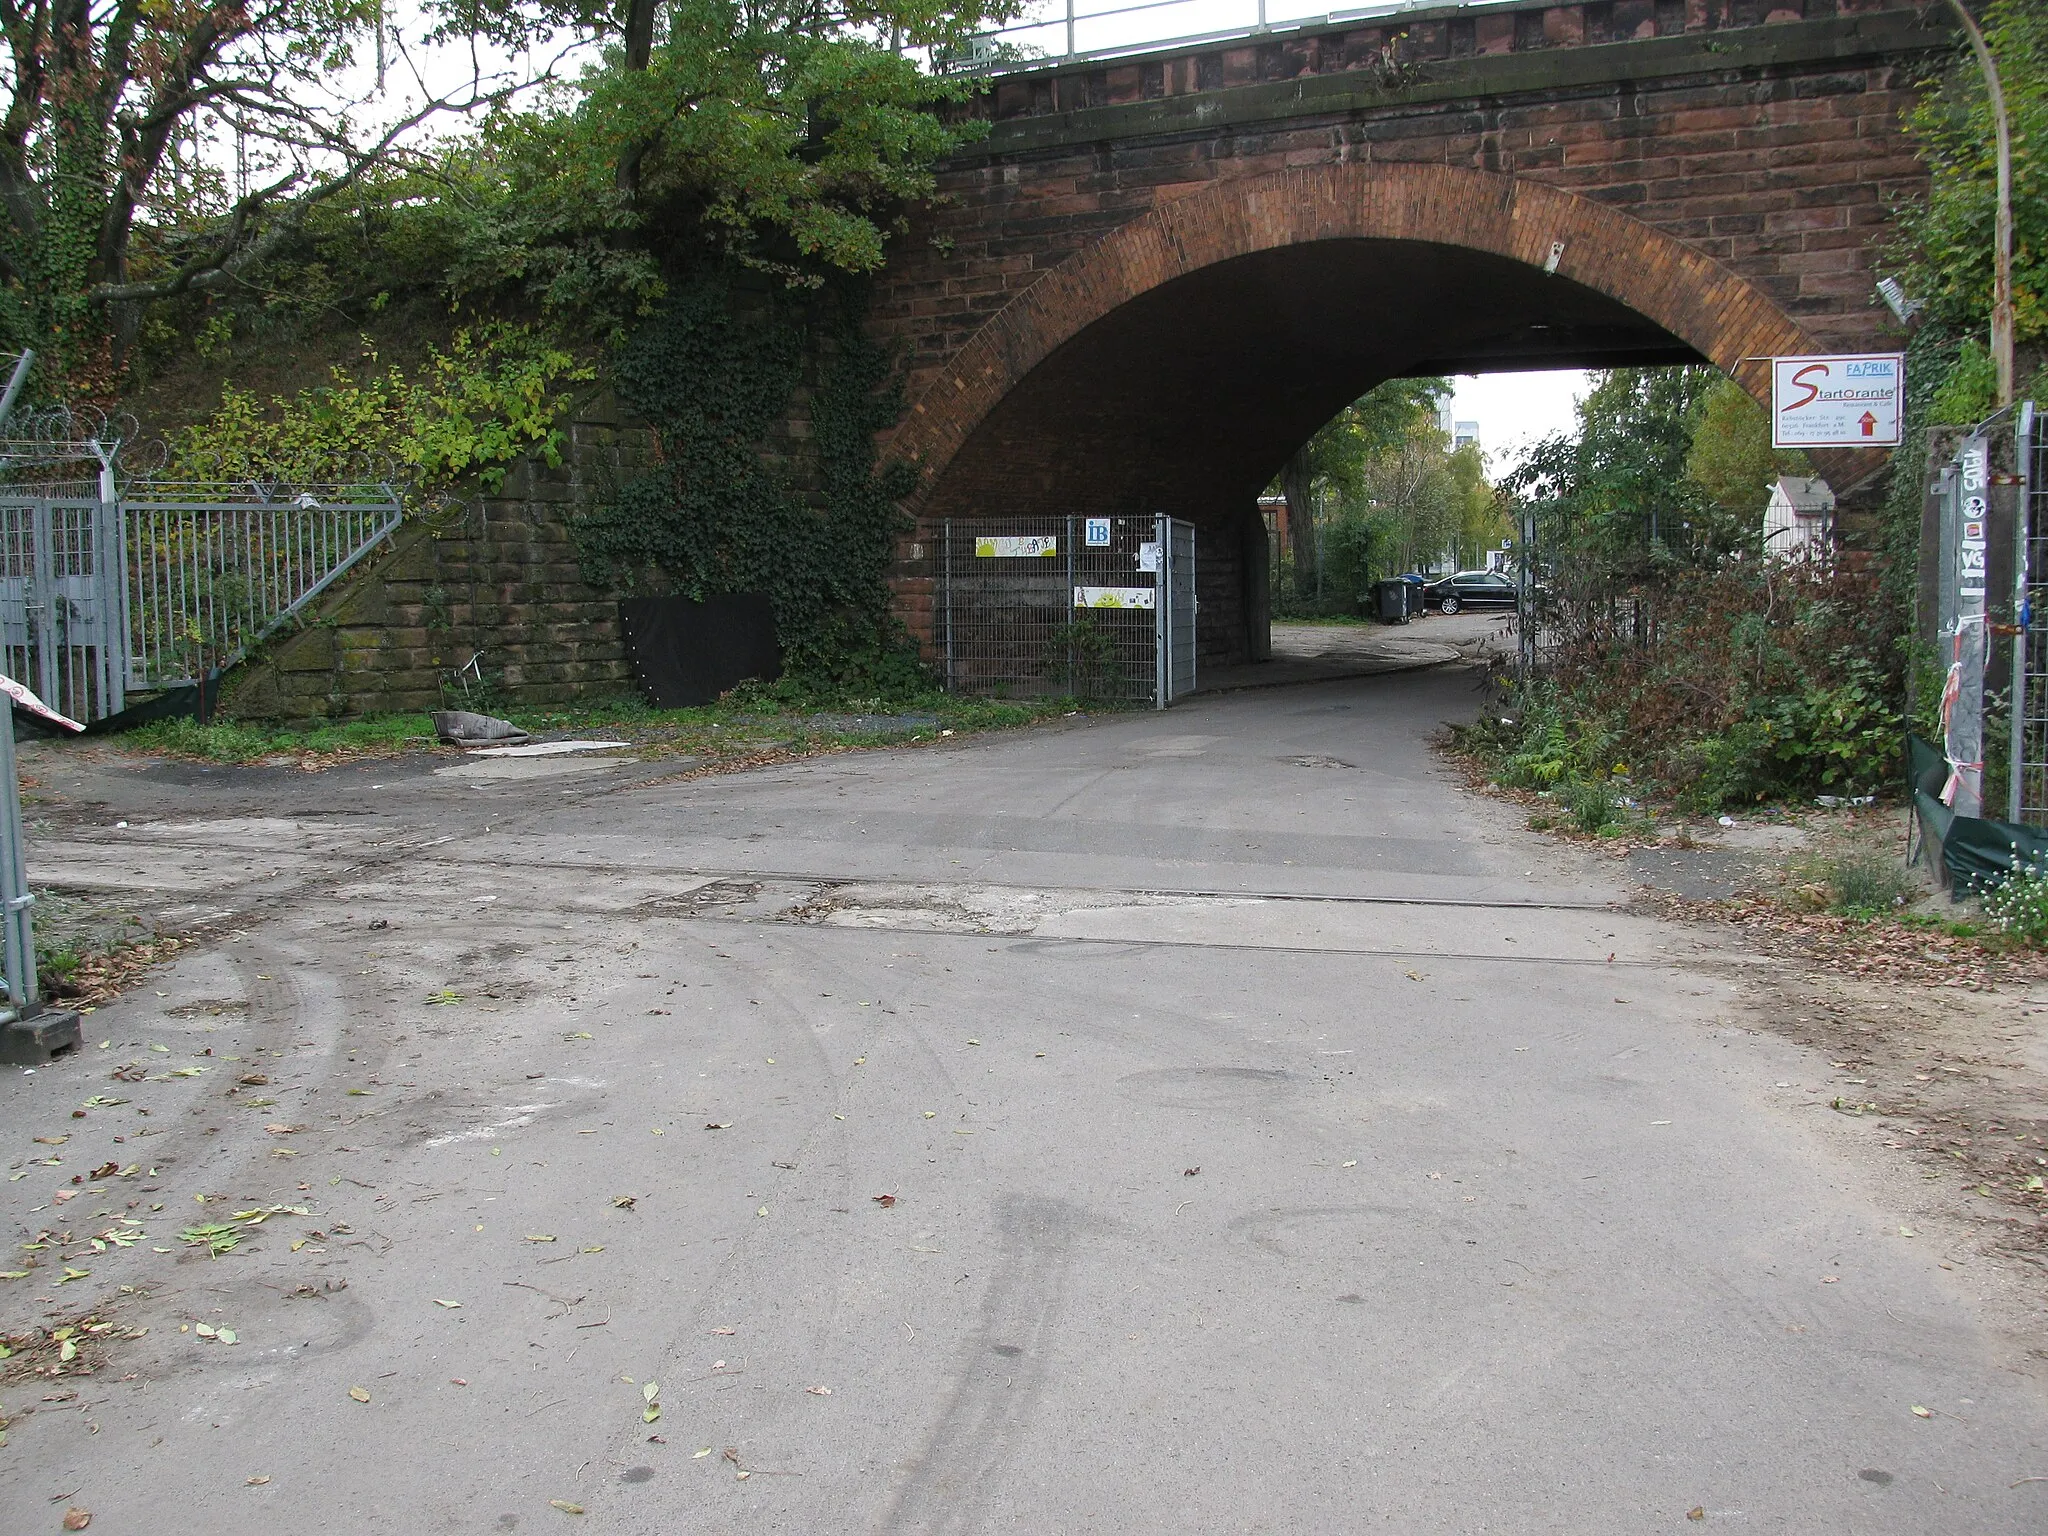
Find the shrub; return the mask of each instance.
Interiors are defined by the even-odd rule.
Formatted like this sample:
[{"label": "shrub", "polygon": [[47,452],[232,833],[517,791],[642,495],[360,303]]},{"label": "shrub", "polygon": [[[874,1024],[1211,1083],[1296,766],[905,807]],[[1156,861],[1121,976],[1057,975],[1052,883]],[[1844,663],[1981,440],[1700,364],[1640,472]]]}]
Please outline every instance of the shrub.
[{"label": "shrub", "polygon": [[1618,798],[1612,786],[1605,782],[1567,784],[1559,793],[1559,798],[1579,831],[1596,835],[1616,823],[1620,809]]},{"label": "shrub", "polygon": [[1893,911],[1909,903],[1918,888],[1912,875],[1892,856],[1860,851],[1833,856],[1823,862],[1821,874],[1829,895],[1830,910],[1842,915],[1867,916]]},{"label": "shrub", "polygon": [[1619,760],[1647,793],[1672,797],[1687,811],[1710,814],[1728,806],[1821,792],[1851,795],[1873,791],[1897,776],[1899,681],[1873,659],[1869,623],[1875,576],[1822,557],[1784,561],[1739,555],[1712,567],[1647,577],[1635,585],[1554,591],[1550,602],[1568,611],[1550,676],[1521,699],[1514,728],[1487,726],[1461,738],[1510,787],[1543,789],[1603,778]]},{"label": "shrub", "polygon": [[2005,935],[2030,947],[2048,949],[2048,869],[2029,864],[2023,865],[1997,887],[1983,897],[1984,912]]}]

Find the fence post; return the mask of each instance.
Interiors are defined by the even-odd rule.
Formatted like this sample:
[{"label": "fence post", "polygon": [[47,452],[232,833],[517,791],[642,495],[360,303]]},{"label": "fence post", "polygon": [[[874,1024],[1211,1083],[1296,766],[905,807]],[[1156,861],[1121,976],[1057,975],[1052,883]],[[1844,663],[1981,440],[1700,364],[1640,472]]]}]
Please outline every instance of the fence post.
[{"label": "fence post", "polygon": [[2006,819],[2015,823],[2021,822],[2027,704],[2027,662],[2032,626],[2029,601],[2031,524],[2033,511],[2034,437],[2037,426],[2035,403],[2029,400],[2021,405],[2015,440],[2016,469],[2019,481],[2019,496],[2014,521],[2014,598],[2010,706],[2010,761]]},{"label": "fence post", "polygon": [[1978,431],[1965,440],[1954,464],[1942,470],[1942,524],[1943,638],[1950,646],[1950,663],[1943,691],[1943,749],[1951,771],[1941,798],[1960,816],[1981,817],[1983,753],[1982,714],[1985,627],[1985,525],[1988,513],[1989,449],[1985,436]]},{"label": "fence post", "polygon": [[942,573],[941,590],[945,689],[949,692],[955,691],[952,586],[953,559],[952,554],[952,520],[947,518],[942,525]]},{"label": "fence post", "polygon": [[1168,704],[1171,674],[1171,592],[1169,540],[1169,519],[1163,514],[1154,514],[1154,529],[1156,556],[1154,576],[1155,684],[1155,709],[1164,710]]},{"label": "fence post", "polygon": [[1067,637],[1066,657],[1067,697],[1075,697],[1075,668],[1076,622],[1073,598],[1076,570],[1074,542],[1074,517],[1069,515],[1065,518],[1064,533],[1065,577],[1063,598],[1065,621],[1062,627]]},{"label": "fence post", "polygon": [[12,701],[0,693],[0,785],[6,804],[0,811],[0,838],[6,846],[0,849],[0,907],[4,907],[4,965],[9,1001],[17,1018],[27,1016],[36,1001],[37,983],[30,911],[33,898],[27,884],[16,765]]}]

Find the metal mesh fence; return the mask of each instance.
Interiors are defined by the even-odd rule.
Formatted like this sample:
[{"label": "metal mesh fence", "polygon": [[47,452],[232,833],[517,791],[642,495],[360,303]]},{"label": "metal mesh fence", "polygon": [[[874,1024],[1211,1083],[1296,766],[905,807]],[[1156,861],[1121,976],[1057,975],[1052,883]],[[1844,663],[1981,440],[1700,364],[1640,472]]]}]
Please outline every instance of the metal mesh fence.
[{"label": "metal mesh fence", "polygon": [[1197,645],[1195,586],[1195,536],[1192,524],[1172,519],[1160,519],[1166,561],[1160,589],[1167,605],[1163,629],[1167,638],[1164,698],[1167,702],[1193,691],[1195,686]]},{"label": "metal mesh fence", "polygon": [[1139,569],[1141,549],[1156,540],[1158,519],[1148,515],[1106,518],[1056,517],[948,520],[940,529],[939,639],[948,690],[976,694],[1134,701],[1152,699],[1158,686],[1155,577]]}]

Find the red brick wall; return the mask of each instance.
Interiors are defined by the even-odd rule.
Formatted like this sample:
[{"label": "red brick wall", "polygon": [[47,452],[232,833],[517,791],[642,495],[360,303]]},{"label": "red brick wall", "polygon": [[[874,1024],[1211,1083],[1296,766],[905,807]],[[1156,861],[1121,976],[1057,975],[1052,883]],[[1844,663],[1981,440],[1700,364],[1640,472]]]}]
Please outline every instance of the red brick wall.
[{"label": "red brick wall", "polygon": [[[913,221],[876,288],[873,324],[908,360],[913,408],[891,445],[929,468],[916,508],[974,506],[980,485],[945,487],[949,469],[1007,396],[1054,352],[1125,303],[1211,263],[1318,238],[1397,239],[1466,247],[1540,265],[1553,237],[1567,240],[1561,275],[1616,299],[1760,390],[1766,371],[1743,360],[1782,350],[1874,348],[1897,343],[1872,299],[1877,241],[1895,202],[1919,195],[1925,179],[1899,124],[1938,33],[1912,32],[1912,12],[1849,0],[1619,0],[1337,29],[1195,54],[1005,78],[978,105],[996,127],[941,175],[941,201]],[[1205,515],[1219,532],[1247,490],[1234,482]],[[1018,454],[971,473],[1008,479]],[[1838,489],[1868,466],[1833,465]]]}]

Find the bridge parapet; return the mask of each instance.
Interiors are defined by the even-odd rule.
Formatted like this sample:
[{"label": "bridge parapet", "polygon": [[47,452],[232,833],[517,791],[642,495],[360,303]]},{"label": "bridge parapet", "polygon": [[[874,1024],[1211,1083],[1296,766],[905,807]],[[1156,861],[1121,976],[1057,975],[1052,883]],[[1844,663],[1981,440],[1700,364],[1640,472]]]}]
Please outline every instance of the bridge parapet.
[{"label": "bridge parapet", "polygon": [[[1944,21],[1900,0],[1587,0],[1573,4],[1419,9],[1359,20],[1277,26],[1234,39],[1210,40],[1107,60],[1060,61],[994,76],[963,112],[1003,124],[1256,87],[1314,84],[1317,96],[1340,94],[1385,100],[1443,87],[1469,93],[1475,84],[1501,93],[1574,83],[1581,77],[1617,80],[1637,65],[1614,60],[1615,45],[1636,45],[1629,53],[1650,74],[1668,73],[1675,62],[1753,64],[1772,54],[1807,60],[1830,51],[1865,52],[1875,43],[1906,50],[1948,47],[1953,34]],[[1558,53],[1600,49],[1599,58],[1565,62]]]}]

